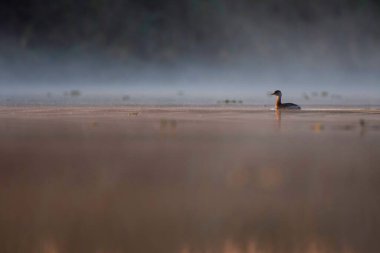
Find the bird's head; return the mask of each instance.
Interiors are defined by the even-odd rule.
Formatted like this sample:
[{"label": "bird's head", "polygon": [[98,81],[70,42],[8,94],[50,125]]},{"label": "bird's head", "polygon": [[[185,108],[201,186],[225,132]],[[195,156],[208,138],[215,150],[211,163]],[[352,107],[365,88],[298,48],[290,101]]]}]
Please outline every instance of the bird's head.
[{"label": "bird's head", "polygon": [[282,94],[280,90],[278,90],[274,91],[271,95],[278,96],[282,96]]}]

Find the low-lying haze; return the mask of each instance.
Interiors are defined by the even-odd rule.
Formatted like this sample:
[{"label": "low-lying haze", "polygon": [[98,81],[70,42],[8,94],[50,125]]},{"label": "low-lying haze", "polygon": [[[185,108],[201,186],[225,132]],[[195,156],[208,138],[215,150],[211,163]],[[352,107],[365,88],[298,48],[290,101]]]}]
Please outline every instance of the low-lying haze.
[{"label": "low-lying haze", "polygon": [[267,102],[266,92],[280,88],[288,97],[301,98],[307,103],[332,103],[324,99],[315,100],[313,93],[327,91],[333,99],[334,103],[352,103],[374,104],[379,103],[380,87],[380,5],[378,1],[343,0],[339,1],[280,1],[276,0],[264,1],[191,0],[177,1],[87,1],[81,2],[61,0],[47,3],[35,1],[12,1],[1,7],[0,38],[0,78],[1,96],[30,96],[50,94],[57,96],[74,89],[80,90],[83,95],[106,96],[119,96],[169,98],[177,97],[208,98],[212,101],[220,99],[252,99],[258,102]]}]

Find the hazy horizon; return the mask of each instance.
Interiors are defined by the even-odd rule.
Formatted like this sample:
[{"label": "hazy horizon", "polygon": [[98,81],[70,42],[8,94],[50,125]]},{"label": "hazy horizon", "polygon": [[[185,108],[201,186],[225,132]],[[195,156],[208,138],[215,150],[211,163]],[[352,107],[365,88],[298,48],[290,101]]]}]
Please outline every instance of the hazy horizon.
[{"label": "hazy horizon", "polygon": [[[357,1],[353,0],[331,1],[248,1],[242,0],[231,3],[225,0],[195,1],[127,1],[116,0],[109,2],[100,1],[96,2],[89,1],[79,4],[74,1],[58,1],[44,5],[37,1],[20,1],[7,4],[2,10],[0,29],[0,96],[31,96],[49,94],[61,95],[72,90],[80,90],[83,95],[109,96],[116,95],[136,97],[175,97],[179,94],[196,98],[209,97],[213,99],[252,99],[258,101],[269,101],[265,94],[278,88],[290,99],[305,98],[305,103],[313,103],[313,93],[326,92],[344,103],[354,100],[358,103],[366,104],[379,103],[380,93],[380,4],[376,1]],[[334,103],[341,103],[335,98]]]}]

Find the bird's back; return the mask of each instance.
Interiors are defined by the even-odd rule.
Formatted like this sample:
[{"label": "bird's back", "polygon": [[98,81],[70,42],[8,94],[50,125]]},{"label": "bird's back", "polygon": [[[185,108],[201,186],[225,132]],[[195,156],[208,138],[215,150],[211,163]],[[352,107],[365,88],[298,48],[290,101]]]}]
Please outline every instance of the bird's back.
[{"label": "bird's back", "polygon": [[281,104],[280,107],[282,109],[301,109],[301,107],[293,103],[283,103],[285,104]]}]

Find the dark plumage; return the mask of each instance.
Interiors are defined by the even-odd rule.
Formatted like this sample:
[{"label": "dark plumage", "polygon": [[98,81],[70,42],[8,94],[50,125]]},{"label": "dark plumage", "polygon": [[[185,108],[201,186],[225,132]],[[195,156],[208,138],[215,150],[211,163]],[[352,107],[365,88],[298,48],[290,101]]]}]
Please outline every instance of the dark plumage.
[{"label": "dark plumage", "polygon": [[280,90],[277,90],[271,94],[277,97],[276,100],[275,108],[278,109],[284,109],[295,110],[299,110],[302,108],[296,104],[292,103],[283,103],[281,102],[282,94]]}]

